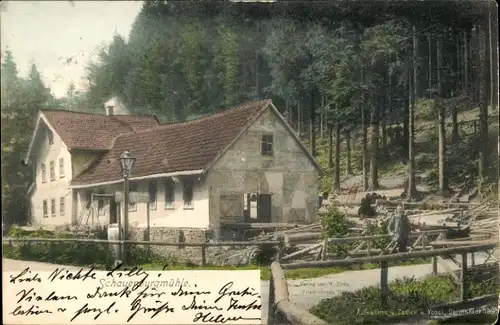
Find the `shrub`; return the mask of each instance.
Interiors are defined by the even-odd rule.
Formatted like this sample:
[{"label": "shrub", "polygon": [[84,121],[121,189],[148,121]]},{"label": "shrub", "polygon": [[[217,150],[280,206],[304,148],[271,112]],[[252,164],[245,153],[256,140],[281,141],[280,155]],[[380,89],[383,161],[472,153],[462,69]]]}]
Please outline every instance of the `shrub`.
[{"label": "shrub", "polygon": [[[332,205],[328,205],[326,212],[320,214],[320,221],[322,226],[323,232],[323,236],[327,238],[338,237],[344,237],[348,234],[351,223],[347,218],[345,214],[341,213],[336,207]],[[329,246],[328,250],[342,256],[346,255],[351,245],[344,244],[340,245],[335,245],[333,244]]]},{"label": "shrub", "polygon": [[[23,242],[19,243],[3,243],[3,256],[7,258],[50,263],[68,265],[88,266],[93,265],[99,265],[104,266],[113,264],[114,258],[111,245],[107,243],[79,242]],[[50,231],[41,229],[34,231],[30,231],[14,227],[8,232],[7,237],[18,238],[70,238],[74,237],[70,233]],[[132,246],[129,251],[127,262],[136,265],[158,262],[159,257],[151,253],[145,248],[137,246]]]},{"label": "shrub", "polygon": [[[420,314],[430,307],[442,303],[459,300],[459,290],[456,290],[452,278],[448,276],[439,276],[418,281],[414,278],[404,278],[391,283],[387,299],[387,303],[383,306],[380,296],[380,290],[378,286],[367,287],[354,292],[344,292],[340,295],[332,298],[325,299],[310,309],[311,313],[331,324],[345,325],[370,324],[387,324],[390,319],[402,319]],[[480,283],[476,283],[482,290],[475,289],[477,293],[481,291],[492,294],[492,287],[486,287]]]}]

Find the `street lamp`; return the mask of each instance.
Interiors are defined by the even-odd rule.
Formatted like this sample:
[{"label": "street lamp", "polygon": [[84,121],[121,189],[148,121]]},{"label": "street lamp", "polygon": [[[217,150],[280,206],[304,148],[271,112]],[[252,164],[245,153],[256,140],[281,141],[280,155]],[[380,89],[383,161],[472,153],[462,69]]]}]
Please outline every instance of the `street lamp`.
[{"label": "street lamp", "polygon": [[[135,162],[136,158],[132,156],[129,150],[125,150],[120,156],[120,161],[121,169],[123,174],[124,182],[124,240],[128,240],[128,229],[129,221],[128,223],[129,201],[129,182],[130,172]],[[124,264],[127,256],[127,252],[126,245],[124,245],[124,253],[122,258]],[[121,228],[119,232],[121,238]]]}]

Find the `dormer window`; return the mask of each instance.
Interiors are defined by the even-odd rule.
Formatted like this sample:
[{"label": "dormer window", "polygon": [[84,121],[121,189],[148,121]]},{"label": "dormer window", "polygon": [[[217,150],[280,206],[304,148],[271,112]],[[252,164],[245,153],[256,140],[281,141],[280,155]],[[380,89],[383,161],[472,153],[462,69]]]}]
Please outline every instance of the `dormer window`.
[{"label": "dormer window", "polygon": [[47,128],[47,134],[49,145],[52,145],[54,143],[53,134],[51,130]]}]

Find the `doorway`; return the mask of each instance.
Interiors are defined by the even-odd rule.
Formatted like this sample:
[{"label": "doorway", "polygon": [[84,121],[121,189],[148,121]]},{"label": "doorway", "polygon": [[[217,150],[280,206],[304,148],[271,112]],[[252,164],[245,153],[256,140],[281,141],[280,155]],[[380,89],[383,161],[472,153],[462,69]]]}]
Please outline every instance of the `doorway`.
[{"label": "doorway", "polygon": [[257,209],[257,220],[260,222],[266,223],[270,223],[272,219],[272,211],[271,194],[259,194],[258,196]]},{"label": "doorway", "polygon": [[110,202],[110,219],[109,223],[112,224],[118,223],[118,209],[119,205],[117,203],[114,199],[111,199]]}]

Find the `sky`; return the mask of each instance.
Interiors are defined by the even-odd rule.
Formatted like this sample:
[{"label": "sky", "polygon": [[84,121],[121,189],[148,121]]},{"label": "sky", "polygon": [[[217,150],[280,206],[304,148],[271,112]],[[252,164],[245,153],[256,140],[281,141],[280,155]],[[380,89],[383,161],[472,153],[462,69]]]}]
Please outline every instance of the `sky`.
[{"label": "sky", "polygon": [[26,77],[32,63],[36,64],[43,77],[46,84],[57,98],[64,96],[70,83],[74,82],[77,90],[83,90],[87,82],[85,78],[85,67],[89,60],[95,57],[100,47],[110,42],[115,32],[127,38],[132,24],[142,5],[142,1],[5,1],[1,1],[1,41],[2,53],[8,47],[11,51],[21,76]]}]

